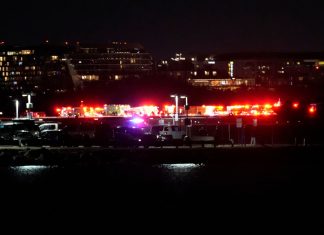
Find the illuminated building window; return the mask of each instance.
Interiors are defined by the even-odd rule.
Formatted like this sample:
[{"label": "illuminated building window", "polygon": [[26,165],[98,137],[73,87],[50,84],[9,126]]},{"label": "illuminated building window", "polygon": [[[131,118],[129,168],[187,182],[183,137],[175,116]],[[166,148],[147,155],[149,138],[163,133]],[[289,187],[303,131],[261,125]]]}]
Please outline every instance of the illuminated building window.
[{"label": "illuminated building window", "polygon": [[197,76],[197,71],[194,71],[194,76]]},{"label": "illuminated building window", "polygon": [[233,79],[234,75],[234,63],[235,62],[231,61],[228,63],[228,70],[229,68],[228,72],[231,78]]},{"label": "illuminated building window", "polygon": [[33,53],[32,52],[31,50],[23,50],[22,49],[21,54],[25,55],[29,55]]},{"label": "illuminated building window", "polygon": [[115,75],[115,80],[120,80],[122,78],[118,75]]},{"label": "illuminated building window", "polygon": [[3,58],[5,57],[0,57],[0,61],[3,61]]},{"label": "illuminated building window", "polygon": [[216,76],[218,74],[216,73],[218,72],[214,71],[212,72],[213,76]]},{"label": "illuminated building window", "polygon": [[209,76],[209,71],[204,71],[205,76]]},{"label": "illuminated building window", "polygon": [[9,51],[8,50],[7,55],[11,55],[9,56],[13,55],[17,55],[17,52],[13,51]]},{"label": "illuminated building window", "polygon": [[56,55],[52,55],[51,58],[52,61],[54,61],[58,60],[58,56]]},{"label": "illuminated building window", "polygon": [[35,66],[31,66],[31,70],[35,70],[37,68]]},{"label": "illuminated building window", "polygon": [[83,80],[90,81],[95,81],[99,80],[99,76],[97,75],[81,75],[81,79]]}]

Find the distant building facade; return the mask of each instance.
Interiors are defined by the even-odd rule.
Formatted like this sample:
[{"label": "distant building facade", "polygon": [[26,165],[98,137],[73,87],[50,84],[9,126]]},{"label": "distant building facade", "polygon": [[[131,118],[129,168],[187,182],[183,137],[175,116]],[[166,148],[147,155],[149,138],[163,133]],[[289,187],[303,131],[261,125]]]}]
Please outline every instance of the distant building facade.
[{"label": "distant building facade", "polygon": [[17,92],[45,92],[48,90],[59,92],[61,92],[71,88],[71,78],[68,71],[64,57],[68,50],[66,47],[60,46],[52,46],[44,44],[43,45],[26,47],[18,46],[12,46],[0,45],[0,90],[3,90]]},{"label": "distant building facade", "polygon": [[281,54],[277,53],[251,54],[231,54],[215,56],[216,55],[202,56],[193,56],[185,57],[179,52],[174,59],[160,61],[157,66],[158,71],[176,79],[182,79],[194,86],[204,86],[215,89],[236,89],[242,87],[251,87],[260,86],[267,87],[290,86],[306,86],[320,81],[324,76],[323,67],[324,69],[324,53],[291,53]]},{"label": "distant building facade", "polygon": [[114,42],[103,45],[98,45],[80,44],[70,45],[66,43],[58,46],[52,45],[47,42],[37,46],[14,46],[0,45],[0,90],[23,92],[43,92],[47,90],[58,92],[63,92],[69,89],[73,89],[84,88],[96,84],[100,86],[105,85],[110,82],[128,78],[134,78],[148,75],[152,73],[154,69],[154,65],[151,53],[145,52],[144,48],[139,44],[123,42]]},{"label": "distant building facade", "polygon": [[74,82],[75,87],[85,87],[92,84],[106,84],[110,82],[132,77],[136,78],[137,77],[145,76],[152,73],[154,66],[152,55],[144,50],[143,45],[124,42],[113,42],[105,45],[92,45],[80,44],[76,46],[75,50],[66,57],[69,70]]}]

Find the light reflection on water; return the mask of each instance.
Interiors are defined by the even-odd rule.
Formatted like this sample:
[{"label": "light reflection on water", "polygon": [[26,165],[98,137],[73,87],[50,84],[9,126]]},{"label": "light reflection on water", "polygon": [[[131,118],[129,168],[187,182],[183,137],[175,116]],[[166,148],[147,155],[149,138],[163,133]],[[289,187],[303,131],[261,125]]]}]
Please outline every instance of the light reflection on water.
[{"label": "light reflection on water", "polygon": [[205,165],[203,164],[185,163],[179,163],[175,164],[161,164],[157,167],[169,170],[175,173],[188,173],[199,168],[203,167]]},{"label": "light reflection on water", "polygon": [[18,166],[10,167],[10,170],[14,172],[15,174],[20,175],[37,175],[41,173],[50,169],[57,168],[57,166],[52,166],[34,165],[29,165],[25,166]]}]

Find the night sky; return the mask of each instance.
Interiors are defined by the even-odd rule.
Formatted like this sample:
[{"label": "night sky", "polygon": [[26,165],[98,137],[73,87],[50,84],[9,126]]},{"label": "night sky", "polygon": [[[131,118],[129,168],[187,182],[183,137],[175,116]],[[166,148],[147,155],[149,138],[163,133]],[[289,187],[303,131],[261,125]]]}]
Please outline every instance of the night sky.
[{"label": "night sky", "polygon": [[256,51],[324,51],[324,0],[276,0],[268,1],[252,0],[230,1],[217,0],[213,1],[205,0],[188,1],[184,0],[140,0],[122,0],[114,1],[104,0],[78,1],[74,0],[38,1],[33,0],[21,1],[4,1],[1,5],[1,15],[0,40],[4,40],[9,44],[34,44],[48,39],[53,42],[73,41],[90,42],[108,42],[114,40],[122,40],[140,43],[157,58],[172,56],[176,52],[192,53],[203,52],[218,53]]}]

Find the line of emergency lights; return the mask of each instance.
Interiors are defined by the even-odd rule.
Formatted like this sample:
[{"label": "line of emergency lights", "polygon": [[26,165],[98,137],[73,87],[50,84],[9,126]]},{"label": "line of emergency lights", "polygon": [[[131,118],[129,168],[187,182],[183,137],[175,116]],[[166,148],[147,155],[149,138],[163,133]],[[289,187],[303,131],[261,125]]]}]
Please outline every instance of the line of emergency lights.
[{"label": "line of emergency lights", "polygon": [[[175,105],[164,105],[161,109],[157,106],[151,105],[147,105],[135,107],[131,107],[130,105],[119,105],[117,104],[107,105],[102,106],[87,106],[73,107],[69,106],[58,108],[56,108],[57,116],[64,117],[103,117],[108,116],[131,117],[135,116],[168,117],[174,117],[176,110]],[[218,105],[213,105],[191,106],[188,112],[188,116],[231,116],[229,115],[238,116],[268,116],[277,115],[278,110],[280,109],[282,105],[279,98],[279,101],[273,104],[268,103],[264,104],[257,104],[251,105],[247,104],[243,105],[232,105],[228,106]],[[309,114],[315,114],[317,109],[316,104],[310,104],[308,107]],[[299,109],[300,105],[297,101],[291,104],[293,109]],[[185,108],[179,108],[179,115],[185,115]]]}]

